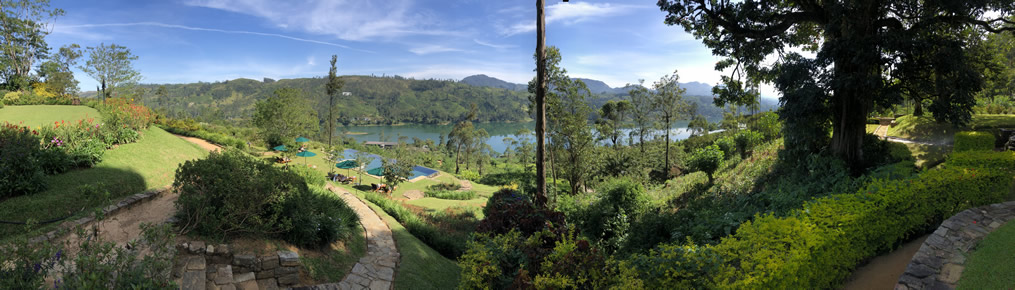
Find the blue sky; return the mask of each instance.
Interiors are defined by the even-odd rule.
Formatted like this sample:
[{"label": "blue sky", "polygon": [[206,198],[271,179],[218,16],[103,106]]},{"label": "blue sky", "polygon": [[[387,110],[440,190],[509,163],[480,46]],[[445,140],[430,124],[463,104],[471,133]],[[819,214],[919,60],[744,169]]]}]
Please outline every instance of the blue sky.
[{"label": "blue sky", "polygon": [[[327,74],[330,56],[337,53],[339,75],[397,75],[419,78],[460,79],[473,74],[483,74],[517,83],[524,83],[534,77],[535,1],[445,0],[390,0],[382,1],[316,0],[290,1],[251,0],[90,1],[54,0],[51,5],[66,10],[66,15],[55,20],[53,33],[46,39],[52,48],[76,42],[84,47],[112,43],[126,46],[139,58],[134,65],[144,76],[143,83],[165,83],[210,82],[242,78],[289,78],[323,76]],[[615,88],[644,78],[648,84],[678,69],[682,82],[697,81],[715,85],[720,76],[713,68],[716,59],[708,49],[681,28],[663,25],[664,14],[655,5],[656,1],[597,1],[576,0],[569,2],[547,1],[547,44],[558,46],[562,50],[563,64],[571,76],[602,80]],[[82,90],[94,90],[96,81],[76,70]]]}]

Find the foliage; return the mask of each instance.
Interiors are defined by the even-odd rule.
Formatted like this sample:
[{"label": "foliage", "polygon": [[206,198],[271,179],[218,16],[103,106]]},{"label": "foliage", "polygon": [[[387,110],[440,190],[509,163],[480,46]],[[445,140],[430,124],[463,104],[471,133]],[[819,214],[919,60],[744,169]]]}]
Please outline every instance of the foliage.
[{"label": "foliage", "polygon": [[[130,241],[127,246],[122,247],[113,242],[87,238],[80,238],[76,246],[79,250],[74,257],[67,257],[67,263],[63,264],[61,278],[53,285],[58,288],[81,289],[175,289],[179,286],[172,282],[173,260],[176,254],[175,239],[172,229],[169,225],[158,226],[147,224],[141,224],[142,235],[138,240]],[[79,228],[78,237],[86,237],[85,231]]]},{"label": "foliage", "polygon": [[[736,155],[737,151],[736,135],[726,135],[715,140],[714,144],[723,153],[724,159],[729,159]],[[708,147],[705,146],[701,148]]]},{"label": "foliage", "polygon": [[[936,119],[961,124],[969,120],[974,94],[982,85],[982,62],[972,47],[974,38],[967,31],[971,26],[994,33],[1015,30],[1004,18],[1008,15],[987,16],[986,11],[1011,11],[1015,5],[1008,1],[983,1],[961,6],[939,5],[930,2],[892,1],[878,5],[856,5],[849,1],[825,1],[818,3],[798,1],[755,3],[668,0],[657,3],[667,14],[665,22],[670,25],[679,25],[696,36],[716,54],[726,57],[714,67],[721,71],[733,68],[731,75],[723,77],[723,85],[715,88],[717,106],[729,102],[743,105],[757,100],[759,83],[773,81],[783,94],[781,115],[786,123],[786,145],[796,162],[827,144],[832,154],[846,161],[853,174],[860,173],[866,164],[860,143],[864,133],[864,120],[873,109],[889,107],[902,102],[904,94],[931,96],[930,110]],[[806,59],[798,54],[783,55],[773,68],[767,66],[766,59],[788,47],[800,47],[817,53],[814,59]],[[939,15],[977,15],[943,22]],[[826,127],[831,122],[831,142],[826,144]],[[896,68],[890,73],[884,73],[886,67]],[[923,11],[917,14],[897,11]]]},{"label": "foliage", "polygon": [[52,30],[49,21],[64,14],[64,10],[57,8],[51,8],[48,0],[7,0],[0,3],[0,27],[4,27],[0,32],[0,64],[0,81],[3,88],[10,90],[26,90],[32,78],[29,74],[32,70],[33,64],[38,60],[47,58],[49,48],[44,39]]},{"label": "foliage", "polygon": [[303,177],[296,173],[278,168],[249,156],[235,148],[222,152],[212,152],[206,159],[187,161],[178,168],[173,186],[180,192],[180,198],[176,201],[182,232],[193,231],[200,235],[218,238],[231,238],[240,235],[269,236],[281,238],[292,243],[305,246],[322,246],[347,236],[355,231],[357,219],[351,217],[351,211],[334,195],[316,188],[311,191]]},{"label": "foliage", "polygon": [[[7,289],[42,289],[45,285],[45,279],[48,273],[53,270],[62,257],[62,250],[58,244],[45,242],[32,245],[24,236],[10,239],[0,244],[0,264],[5,266],[0,268],[0,288]],[[28,225],[24,231],[28,231],[33,225]]]},{"label": "foliage", "polygon": [[342,78],[338,77],[336,65],[337,61],[337,55],[332,55],[328,76],[328,80],[325,87],[328,98],[328,103],[327,114],[328,118],[325,123],[328,133],[328,142],[329,150],[332,145],[332,139],[337,121],[338,108],[335,102],[344,84]]},{"label": "foliage", "polygon": [[355,235],[360,233],[361,228],[357,214],[339,197],[330,191],[317,186],[311,186],[309,191],[295,193],[295,195],[284,202],[282,211],[284,216],[291,217],[292,229],[283,235],[286,240],[298,246],[317,248],[325,247],[335,241],[346,240]]},{"label": "foliage", "polygon": [[252,123],[261,130],[261,134],[271,148],[300,136],[310,136],[318,131],[318,123],[317,112],[311,108],[311,104],[302,91],[289,88],[282,88],[275,91],[273,95],[262,101],[257,102],[256,111],[253,117]]},{"label": "foliage", "polygon": [[[649,200],[642,185],[624,177],[600,184],[597,190],[597,196],[585,204],[581,201],[571,200],[569,205],[557,206],[565,213],[568,223],[574,226],[585,237],[608,253],[612,253],[621,247],[626,241],[630,224],[649,204]],[[568,202],[559,202],[560,205]]]},{"label": "foliage", "polygon": [[[1009,194],[1014,167],[994,169],[951,167],[946,169],[927,171],[915,178],[897,179],[876,179],[853,193],[844,193],[818,198],[805,204],[803,209],[795,210],[781,217],[773,214],[762,214],[740,226],[735,234],[708,248],[716,252],[727,265],[713,275],[694,276],[694,267],[689,274],[681,269],[666,269],[667,277],[686,283],[722,288],[823,288],[834,287],[861,261],[888,250],[908,238],[933,229],[940,221],[966,208],[999,201]],[[645,281],[651,285],[655,281]]]},{"label": "foliage", "polygon": [[327,177],[319,171],[310,167],[299,164],[287,166],[288,170],[298,175],[303,178],[308,185],[321,187],[325,185],[327,181]]},{"label": "foliage", "polygon": [[537,207],[533,202],[530,197],[512,189],[503,188],[493,194],[487,202],[487,206],[483,208],[484,218],[477,228],[477,232],[496,235],[506,233],[515,229],[525,236],[529,236],[544,229],[548,229],[556,233],[565,232],[566,222],[563,214],[549,209]]},{"label": "foliage", "polygon": [[994,149],[995,137],[994,135],[988,132],[969,131],[957,132],[954,138],[955,141],[953,150],[957,152],[962,151],[985,150],[990,150]]},{"label": "foliage", "polygon": [[738,131],[734,138],[734,141],[736,145],[736,148],[740,155],[742,159],[746,159],[746,157],[750,154],[754,147],[760,144],[763,140],[764,136],[760,133],[750,130],[742,130]]},{"label": "foliage", "polygon": [[757,117],[757,121],[751,124],[751,129],[758,132],[763,135],[765,141],[773,140],[781,136],[782,124],[779,119],[779,115],[774,112],[762,112]]},{"label": "foliage", "polygon": [[425,193],[425,197],[431,197],[440,199],[461,200],[470,200],[476,198],[477,195],[475,191],[470,190],[466,191],[456,191],[440,190],[428,189]]},{"label": "foliage", "polygon": [[481,179],[481,175],[479,173],[467,169],[467,170],[462,171],[458,176],[459,176],[459,178],[471,181],[478,181]]},{"label": "foliage", "polygon": [[62,46],[56,54],[52,55],[51,59],[41,64],[37,70],[40,77],[45,79],[45,88],[57,95],[62,96],[75,96],[79,91],[78,86],[79,82],[75,79],[71,68],[76,65],[77,59],[81,57],[80,46],[76,44]]},{"label": "foliage", "polygon": [[724,153],[720,150],[719,146],[712,145],[707,147],[696,150],[690,157],[688,161],[689,167],[697,171],[703,171],[708,175],[710,184],[714,179],[713,175],[719,167],[724,159]]},{"label": "foliage", "polygon": [[669,145],[672,122],[690,115],[696,110],[682,99],[687,90],[679,87],[679,76],[676,70],[672,75],[663,76],[660,80],[654,83],[654,89],[657,91],[653,98],[653,102],[656,107],[664,129],[666,133],[664,138],[665,142],[665,146],[664,165],[663,169],[666,177],[669,178],[670,166],[670,150]]},{"label": "foliage", "polygon": [[143,105],[137,104],[132,100],[124,98],[110,98],[95,107],[103,114],[103,120],[107,126],[114,128],[127,128],[137,131],[146,129],[155,122],[156,115],[151,109]]},{"label": "foliage", "polygon": [[618,147],[618,139],[620,137],[620,132],[627,120],[628,114],[632,107],[630,101],[626,100],[617,101],[609,100],[599,110],[599,118],[596,122],[596,129],[602,137],[599,139],[609,139],[614,147]]},{"label": "foliage", "polygon": [[191,119],[182,120],[176,119],[167,119],[156,125],[165,130],[174,134],[199,138],[217,145],[234,147],[241,150],[247,148],[247,142],[239,138],[220,133],[208,131],[203,128]]},{"label": "foliage", "polygon": [[467,237],[461,235],[441,231],[440,229],[424,220],[414,213],[397,202],[372,192],[364,192],[365,199],[378,206],[385,212],[392,216],[410,232],[414,236],[444,256],[452,259],[461,256],[465,250]]},{"label": "foliage", "polygon": [[653,289],[671,288],[676,289],[704,289],[713,288],[715,283],[707,278],[720,271],[723,267],[722,257],[713,248],[691,245],[662,244],[645,254],[634,255],[630,258],[630,262],[637,270],[638,277],[645,283],[646,288]]},{"label": "foliage", "polygon": [[43,181],[44,173],[37,157],[41,154],[40,141],[37,130],[6,123],[0,129],[0,193],[0,197],[6,197],[36,193],[45,189],[46,185]]},{"label": "foliage", "polygon": [[971,167],[985,168],[991,170],[1002,170],[1006,168],[1015,168],[1015,152],[1011,151],[1003,151],[999,152],[978,150],[980,151],[960,151],[954,152],[949,155],[945,164],[948,166]]},{"label": "foliage", "polygon": [[100,83],[101,87],[100,95],[104,101],[107,98],[119,96],[114,93],[128,85],[133,85],[140,81],[142,77],[140,73],[134,69],[132,62],[138,60],[137,56],[132,54],[129,49],[124,46],[117,45],[112,43],[108,46],[103,43],[96,47],[87,47],[89,58],[83,66],[77,67]]}]

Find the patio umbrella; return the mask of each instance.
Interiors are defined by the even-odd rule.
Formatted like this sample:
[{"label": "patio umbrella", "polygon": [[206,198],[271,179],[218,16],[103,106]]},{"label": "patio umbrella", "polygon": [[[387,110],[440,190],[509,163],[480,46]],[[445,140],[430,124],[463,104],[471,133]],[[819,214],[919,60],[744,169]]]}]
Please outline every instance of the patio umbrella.
[{"label": "patio umbrella", "polygon": [[367,171],[367,173],[372,175],[379,176],[383,176],[384,174],[384,168],[382,167],[376,167],[378,168],[371,169]]},{"label": "patio umbrella", "polygon": [[[311,157],[316,156],[316,153],[315,153],[308,151],[303,151],[296,154],[296,156],[302,157]],[[305,165],[306,163],[306,158],[305,159]]]},{"label": "patio umbrella", "polygon": [[295,139],[295,142],[302,143],[309,142],[310,140],[304,137],[299,137]]},{"label": "patio umbrella", "polygon": [[342,169],[350,169],[358,167],[360,165],[354,160],[347,160],[336,164],[336,167]]},{"label": "patio umbrella", "polygon": [[274,147],[271,149],[278,151],[283,151],[283,152],[287,151],[287,149],[285,145],[280,145],[275,147]]}]

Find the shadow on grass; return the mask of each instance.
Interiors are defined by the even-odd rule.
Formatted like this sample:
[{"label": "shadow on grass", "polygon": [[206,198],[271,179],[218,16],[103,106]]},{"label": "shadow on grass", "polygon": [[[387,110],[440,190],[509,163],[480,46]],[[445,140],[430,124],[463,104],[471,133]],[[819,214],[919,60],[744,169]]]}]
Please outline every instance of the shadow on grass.
[{"label": "shadow on grass", "polygon": [[[138,193],[147,189],[147,184],[141,175],[131,171],[101,167],[95,167],[46,177],[47,189],[38,193],[10,198],[0,202],[0,220],[17,222],[34,221],[44,221],[66,217],[70,219],[92,213],[92,209],[99,207],[120,199],[125,196]],[[35,235],[55,228],[61,222],[56,222],[37,226],[30,230],[23,225],[7,224],[0,224],[0,240],[8,239],[16,236]],[[86,193],[85,187],[97,188],[99,192],[109,192],[108,198],[101,196]]]}]

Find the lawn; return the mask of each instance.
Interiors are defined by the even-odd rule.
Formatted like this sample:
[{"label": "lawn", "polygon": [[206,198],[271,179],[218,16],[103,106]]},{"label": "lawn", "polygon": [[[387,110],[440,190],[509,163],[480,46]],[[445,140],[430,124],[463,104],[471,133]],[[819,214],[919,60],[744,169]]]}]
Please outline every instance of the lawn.
[{"label": "lawn", "polygon": [[951,147],[947,146],[927,145],[912,143],[905,143],[904,145],[909,149],[915,159],[915,165],[922,169],[927,169],[937,165],[945,161],[945,159],[951,151]]},{"label": "lawn", "polygon": [[996,128],[1015,128],[1015,114],[1001,115],[987,115],[980,114],[972,116],[972,120],[967,126],[961,127],[957,127],[949,123],[937,123],[934,118],[928,115],[917,117],[909,115],[896,119],[897,125],[888,129],[888,136],[924,141],[939,142],[943,140],[951,140],[956,132],[967,130],[982,130]]},{"label": "lawn", "polygon": [[957,289],[1010,289],[1015,283],[1015,258],[1011,246],[1015,241],[1015,223],[1009,222],[990,234],[978,244],[976,250],[970,254],[964,270],[958,283]]},{"label": "lawn", "polygon": [[[11,198],[0,202],[0,220],[15,221],[24,221],[30,219],[41,221],[67,216],[79,216],[91,212],[87,209],[102,205],[103,201],[88,198],[79,193],[79,187],[86,185],[98,186],[109,191],[111,200],[117,200],[124,196],[137,193],[147,189],[161,187],[172,184],[178,165],[185,161],[204,157],[208,152],[158,128],[153,127],[143,132],[143,136],[139,142],[119,146],[106,152],[102,161],[92,168],[75,170],[61,174],[46,177],[48,187],[45,191],[30,195]],[[0,239],[26,234],[23,226],[0,224]],[[53,223],[34,230],[29,234],[37,234],[50,229],[59,223]]]},{"label": "lawn", "polygon": [[56,105],[30,105],[28,106],[6,106],[0,110],[0,122],[23,123],[23,125],[36,128],[42,125],[51,124],[58,121],[74,121],[91,118],[95,118],[98,122],[101,118],[100,112],[90,107],[84,106]]},{"label": "lawn", "polygon": [[866,132],[872,134],[876,131],[875,130],[880,126],[877,124],[867,124],[866,127]]}]

